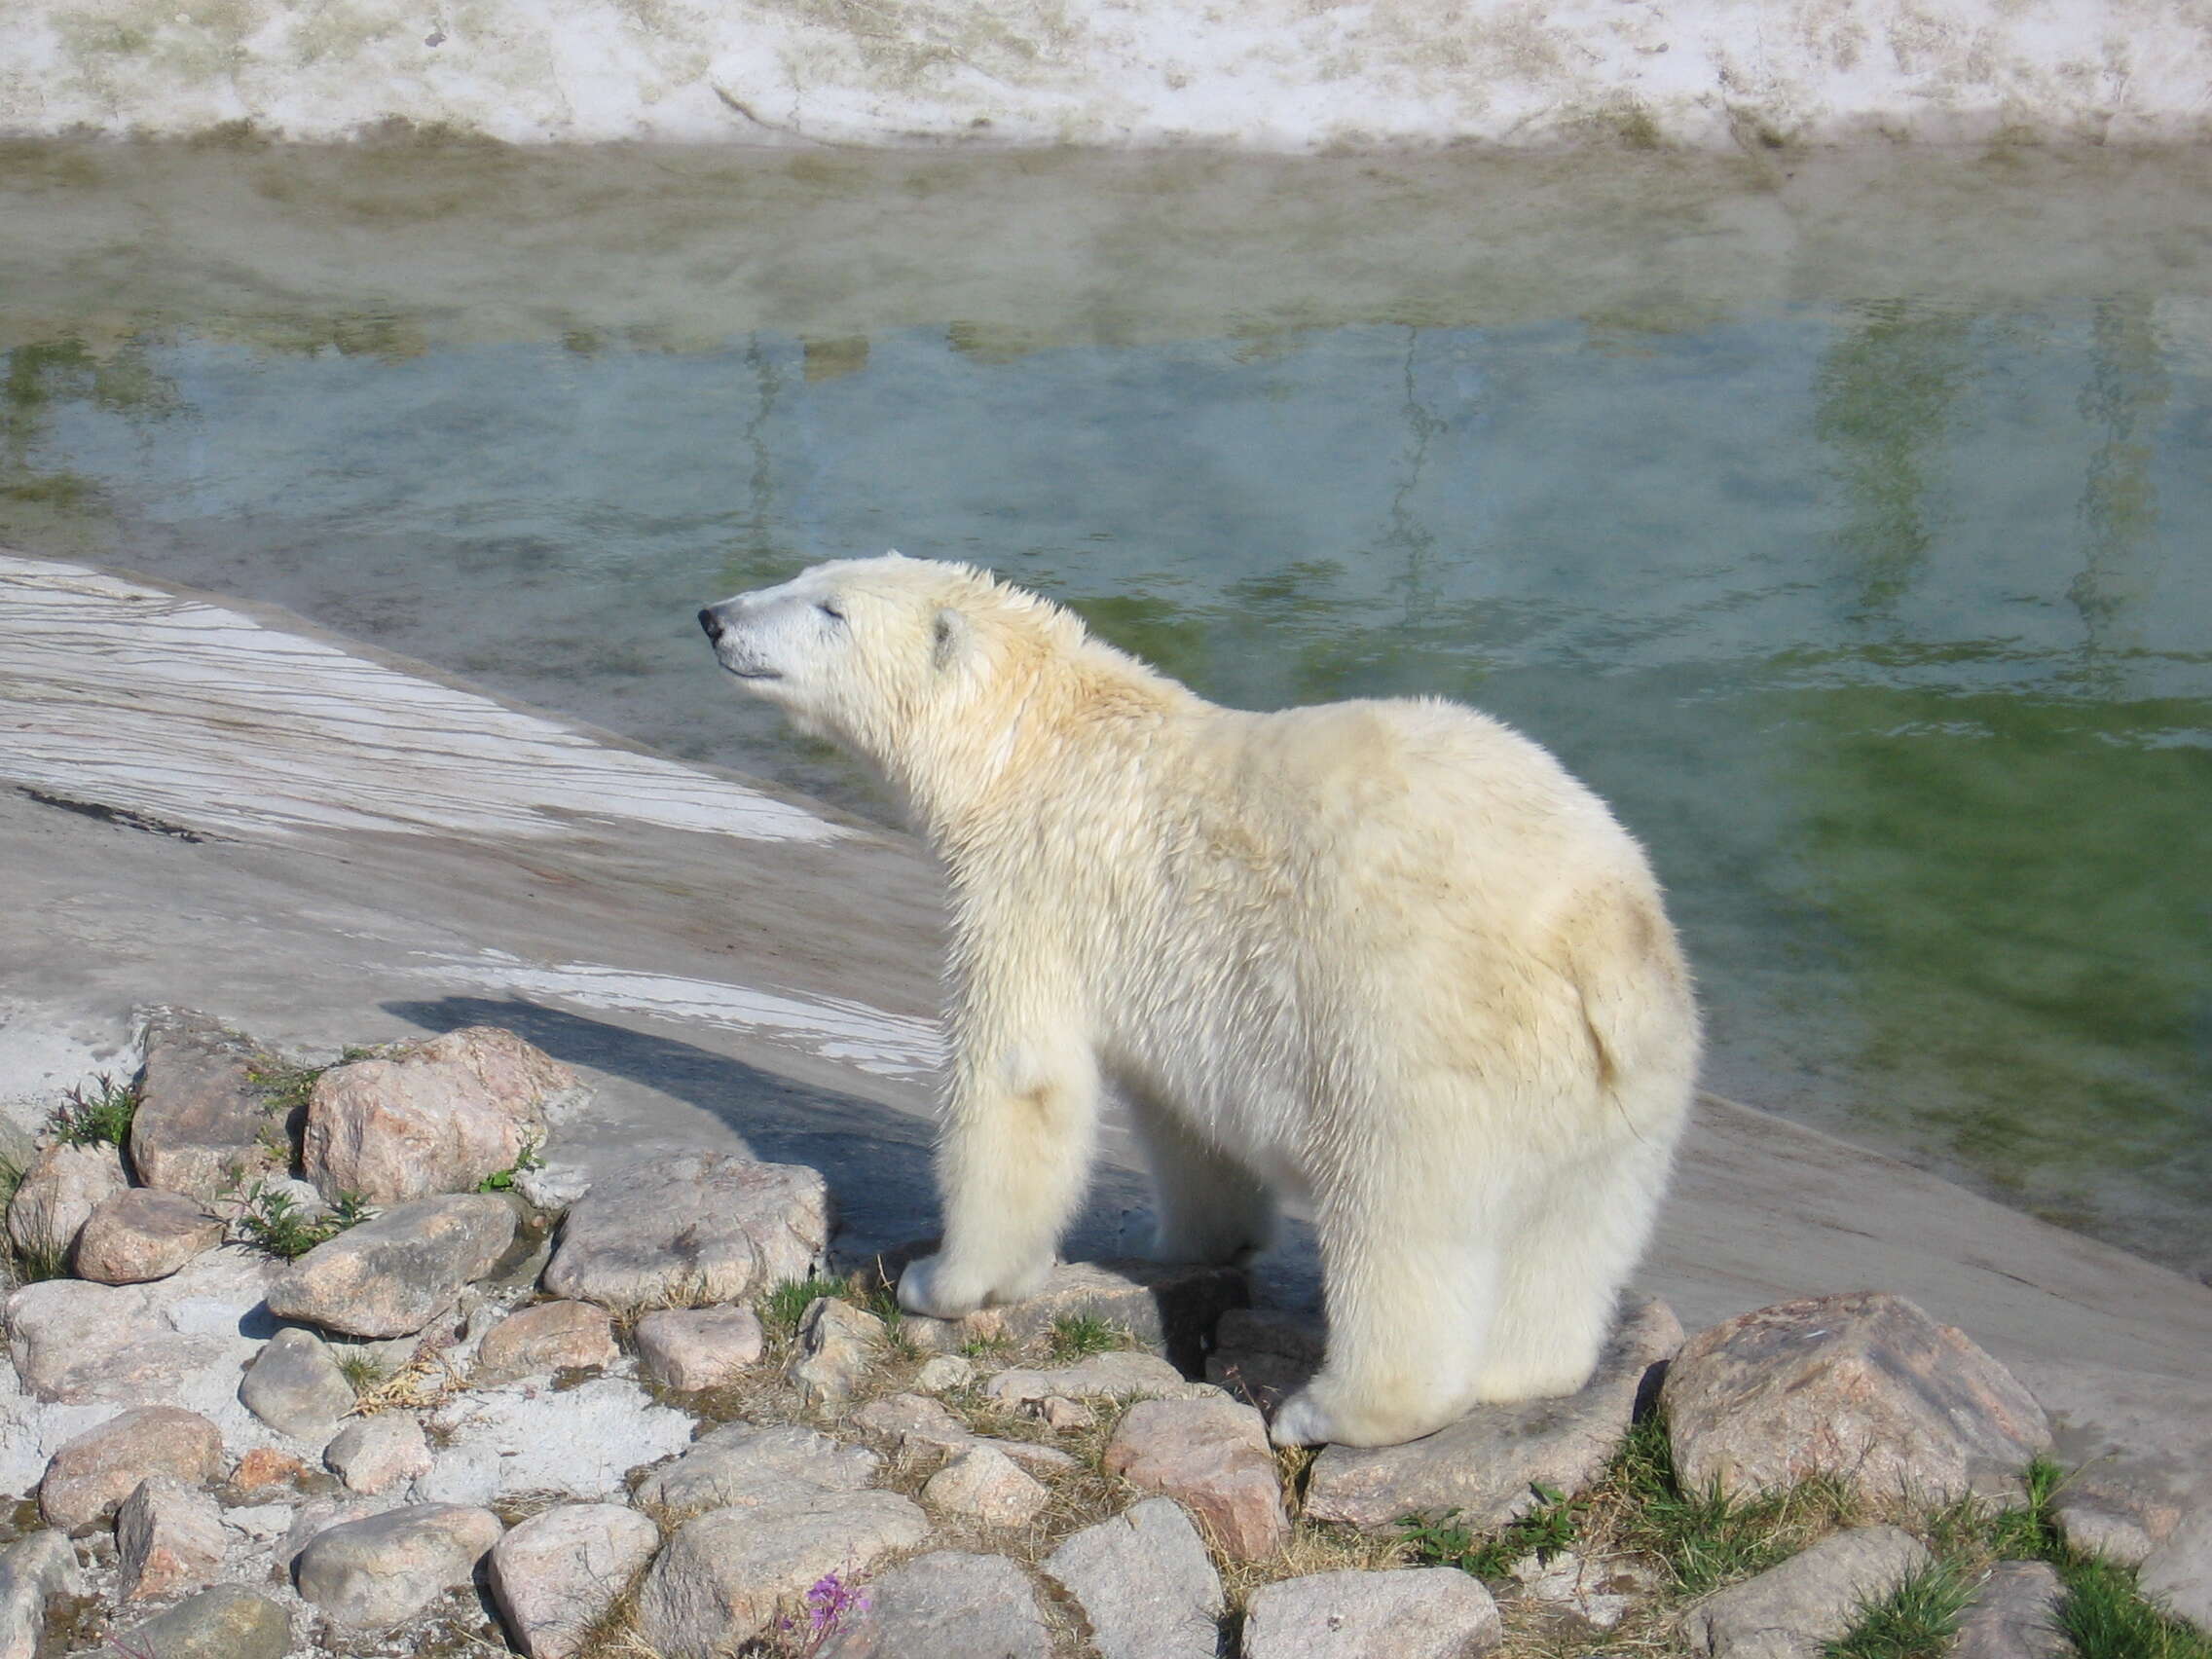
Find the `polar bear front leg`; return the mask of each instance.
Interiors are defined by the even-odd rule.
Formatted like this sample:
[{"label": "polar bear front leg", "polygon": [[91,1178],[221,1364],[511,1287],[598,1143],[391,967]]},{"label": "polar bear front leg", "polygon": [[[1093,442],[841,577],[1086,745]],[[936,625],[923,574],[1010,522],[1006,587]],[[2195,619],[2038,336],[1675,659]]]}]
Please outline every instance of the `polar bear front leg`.
[{"label": "polar bear front leg", "polygon": [[1087,1047],[1064,1034],[1046,1041],[1021,1043],[979,1061],[956,1054],[952,1089],[937,1158],[944,1223],[941,1251],[907,1266],[897,1290],[902,1308],[914,1312],[954,1319],[989,1304],[1022,1300],[1040,1290],[1054,1265],[1057,1246],[1084,1194],[1095,1139],[1100,1085]]}]

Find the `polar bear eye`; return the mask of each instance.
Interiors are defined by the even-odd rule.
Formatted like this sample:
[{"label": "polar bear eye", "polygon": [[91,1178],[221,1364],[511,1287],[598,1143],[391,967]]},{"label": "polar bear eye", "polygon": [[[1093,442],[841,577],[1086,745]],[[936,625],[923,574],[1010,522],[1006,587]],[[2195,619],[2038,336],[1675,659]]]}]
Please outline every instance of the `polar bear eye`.
[{"label": "polar bear eye", "polygon": [[822,614],[838,623],[843,623],[846,619],[843,611],[829,602],[819,602],[816,608]]}]

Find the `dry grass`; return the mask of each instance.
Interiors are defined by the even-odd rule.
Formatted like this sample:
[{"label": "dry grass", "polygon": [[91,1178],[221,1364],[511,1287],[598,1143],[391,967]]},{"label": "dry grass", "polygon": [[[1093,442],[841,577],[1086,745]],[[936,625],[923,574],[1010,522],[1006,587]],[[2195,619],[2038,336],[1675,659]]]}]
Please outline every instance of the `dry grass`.
[{"label": "dry grass", "polygon": [[441,1326],[434,1328],[434,1334],[424,1338],[401,1365],[380,1381],[363,1377],[355,1381],[356,1400],[348,1415],[364,1417],[394,1409],[428,1414],[467,1387],[467,1380],[447,1355],[458,1339],[452,1331]]}]

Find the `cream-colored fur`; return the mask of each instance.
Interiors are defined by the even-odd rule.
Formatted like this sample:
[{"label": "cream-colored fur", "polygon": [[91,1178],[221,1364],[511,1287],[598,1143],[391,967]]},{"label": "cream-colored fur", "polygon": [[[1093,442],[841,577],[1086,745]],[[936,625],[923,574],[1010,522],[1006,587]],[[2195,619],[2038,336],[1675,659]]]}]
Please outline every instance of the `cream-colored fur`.
[{"label": "cream-colored fur", "polygon": [[1310,1203],[1323,1258],[1330,1334],[1324,1369],[1275,1415],[1279,1443],[1388,1444],[1429,1432],[1480,1402],[1562,1394],[1585,1382],[1653,1220],[1692,1089],[1699,1033],[1686,973],[1641,849],[1543,749],[1480,714],[1438,700],[1354,702],[1258,715],[1220,708],[1088,635],[1070,613],[968,568],[892,557],[831,564],[701,612],[723,665],[809,731],[834,739],[881,767],[944,863],[952,886],[951,1060],[939,1162],[945,1225],[941,1252],[907,1269],[899,1292],[907,1309],[948,1317],[1036,1290],[1083,1197],[1103,1088],[1124,1095],[1152,1159],[1161,1259],[1227,1262],[1267,1243],[1277,1194]]}]

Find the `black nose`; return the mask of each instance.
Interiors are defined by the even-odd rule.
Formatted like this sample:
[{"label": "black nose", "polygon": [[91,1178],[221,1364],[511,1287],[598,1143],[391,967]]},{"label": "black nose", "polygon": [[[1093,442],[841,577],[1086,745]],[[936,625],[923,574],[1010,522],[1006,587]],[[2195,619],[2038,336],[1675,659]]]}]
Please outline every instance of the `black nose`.
[{"label": "black nose", "polygon": [[722,622],[713,608],[702,608],[697,614],[699,622],[710,641],[719,641],[723,630]]}]

